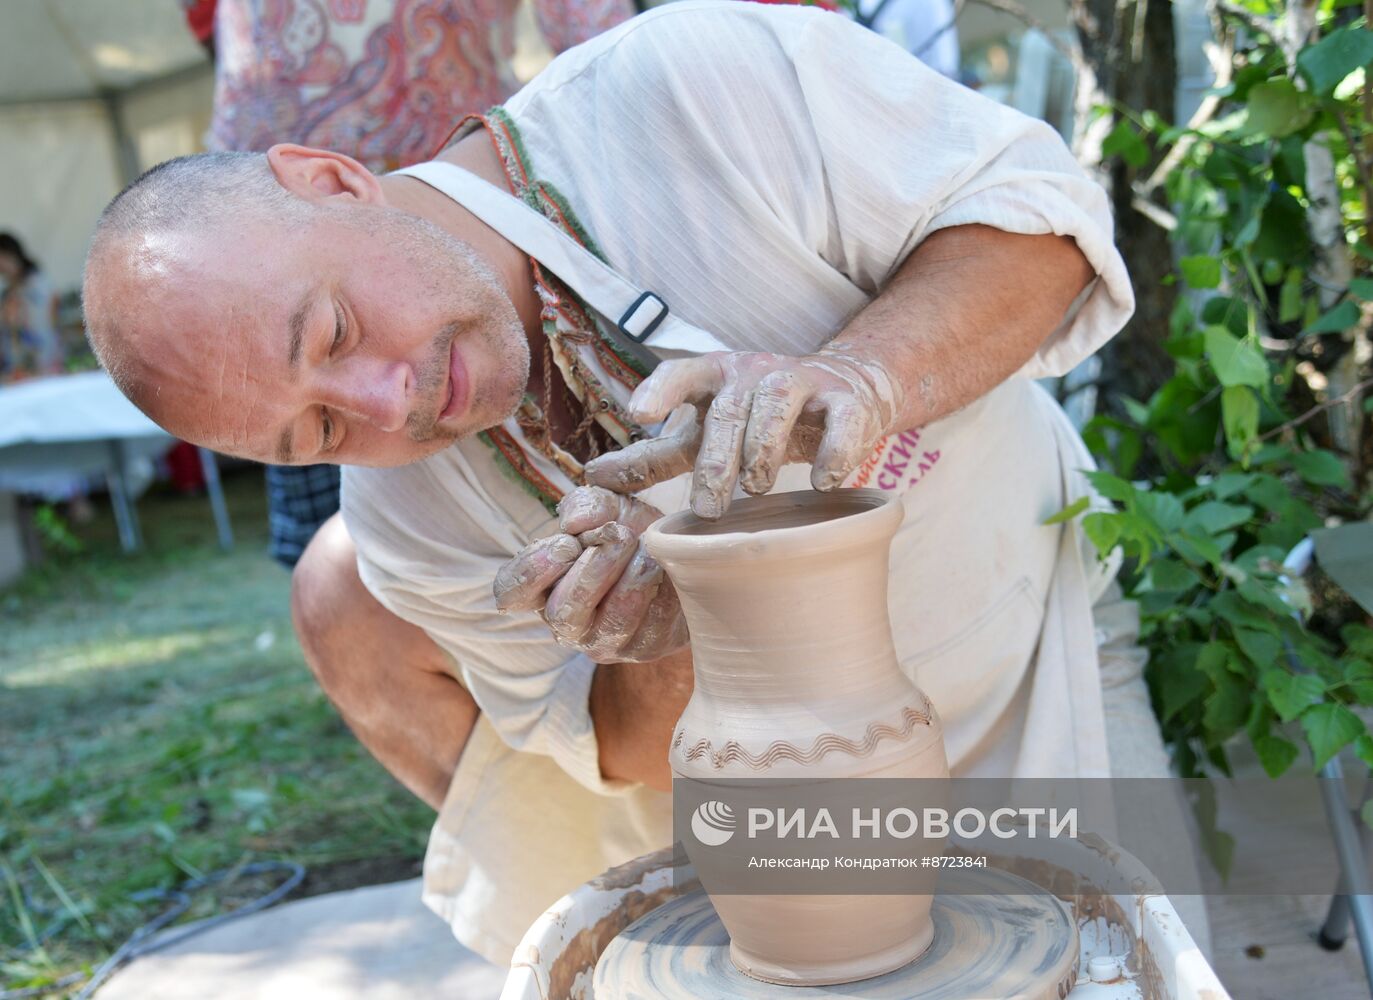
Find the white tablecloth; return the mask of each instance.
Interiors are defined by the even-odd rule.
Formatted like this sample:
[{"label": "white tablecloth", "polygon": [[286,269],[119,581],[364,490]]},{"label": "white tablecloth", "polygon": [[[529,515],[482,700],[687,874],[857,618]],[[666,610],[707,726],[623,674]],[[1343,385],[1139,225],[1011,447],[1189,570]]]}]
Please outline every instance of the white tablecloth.
[{"label": "white tablecloth", "polygon": [[127,401],[103,371],[36,378],[0,388],[0,489],[21,489],[20,481],[53,471],[76,473],[105,472],[111,463],[111,442],[118,442],[125,465],[162,453],[175,440]]}]

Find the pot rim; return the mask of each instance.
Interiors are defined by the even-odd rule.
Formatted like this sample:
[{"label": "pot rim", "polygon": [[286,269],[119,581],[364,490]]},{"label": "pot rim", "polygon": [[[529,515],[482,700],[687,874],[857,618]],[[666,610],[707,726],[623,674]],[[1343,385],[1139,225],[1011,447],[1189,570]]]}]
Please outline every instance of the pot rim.
[{"label": "pot rim", "polygon": [[[730,550],[745,551],[755,556],[765,549],[785,548],[798,554],[842,548],[856,543],[878,541],[888,544],[905,515],[900,496],[865,487],[824,492],[806,489],[735,500],[720,522],[702,520],[688,509],[668,515],[648,527],[643,536],[654,557],[671,560],[717,560]],[[778,510],[793,510],[837,503],[851,504],[853,509],[826,520],[796,526],[742,530],[719,530],[737,515]],[[692,533],[691,528],[708,528],[705,533]]]}]

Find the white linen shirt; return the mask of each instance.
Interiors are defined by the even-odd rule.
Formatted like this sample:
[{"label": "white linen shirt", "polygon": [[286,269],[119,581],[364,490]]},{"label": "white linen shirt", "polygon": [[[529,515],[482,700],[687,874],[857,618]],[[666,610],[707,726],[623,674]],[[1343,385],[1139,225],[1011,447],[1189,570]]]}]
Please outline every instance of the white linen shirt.
[{"label": "white linen shirt", "polygon": [[[1017,233],[1071,235],[1099,276],[1079,305],[1018,375],[954,416],[894,439],[859,474],[863,483],[902,494],[907,515],[893,545],[889,601],[898,656],[941,712],[955,774],[1085,777],[1109,773],[1090,604],[1110,577],[1087,555],[1077,527],[1045,526],[1044,519],[1089,490],[1079,474],[1091,461],[1060,410],[1029,378],[1065,372],[1119,330],[1134,304],[1103,191],[1086,177],[1052,129],[945,79],[893,44],[834,15],[810,8],[727,2],[684,2],[658,8],[562,55],[505,106],[520,133],[526,170],[557,188],[614,268],[733,349],[803,355],[834,337],[921,241],[944,227],[978,223]],[[406,468],[344,470],[343,510],[366,586],[389,610],[422,628],[446,651],[481,711],[431,838],[425,873],[426,901],[448,919],[462,942],[495,961],[507,961],[523,929],[551,900],[588,877],[670,840],[666,795],[601,778],[587,700],[594,664],[559,647],[534,613],[497,615],[490,585],[499,566],[557,522],[501,468],[485,443],[468,439]],[[647,498],[668,512],[685,507],[688,485],[684,477],[651,490]],[[776,488],[806,489],[808,468],[793,465]]]}]

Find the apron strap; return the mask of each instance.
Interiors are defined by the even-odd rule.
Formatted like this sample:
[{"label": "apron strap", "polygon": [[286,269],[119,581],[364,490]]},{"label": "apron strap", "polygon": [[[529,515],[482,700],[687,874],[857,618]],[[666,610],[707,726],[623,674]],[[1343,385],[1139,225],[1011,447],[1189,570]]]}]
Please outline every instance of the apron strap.
[{"label": "apron strap", "polygon": [[648,346],[699,353],[730,349],[713,335],[671,314],[662,298],[631,283],[552,222],[523,201],[466,170],[448,162],[434,160],[393,171],[393,175],[411,176],[448,196],[523,251],[533,257],[575,291],[596,312],[617,323],[610,331],[620,346],[652,368],[659,360]]}]

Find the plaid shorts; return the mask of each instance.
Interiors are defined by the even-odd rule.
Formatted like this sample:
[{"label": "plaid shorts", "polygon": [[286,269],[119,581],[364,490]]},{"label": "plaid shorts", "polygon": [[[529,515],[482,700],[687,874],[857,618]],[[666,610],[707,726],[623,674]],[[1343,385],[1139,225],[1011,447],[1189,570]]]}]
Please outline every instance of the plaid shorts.
[{"label": "plaid shorts", "polygon": [[320,464],[308,466],[265,466],[270,537],[269,550],[271,557],[288,568],[293,568],[318,528],[339,509],[340,472],[337,466]]}]

